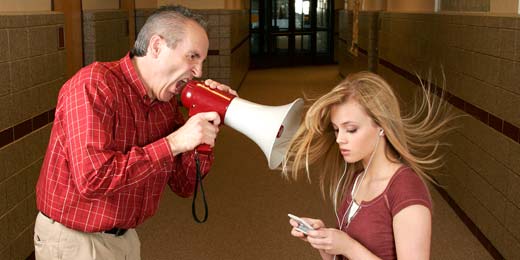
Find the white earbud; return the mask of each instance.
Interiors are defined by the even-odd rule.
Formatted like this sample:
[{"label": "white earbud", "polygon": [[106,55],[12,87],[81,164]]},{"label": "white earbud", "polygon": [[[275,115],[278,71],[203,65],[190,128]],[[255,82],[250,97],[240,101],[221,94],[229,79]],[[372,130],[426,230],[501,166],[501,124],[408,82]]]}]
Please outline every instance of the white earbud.
[{"label": "white earbud", "polygon": [[381,128],[379,132],[379,136],[384,136],[384,129]]}]

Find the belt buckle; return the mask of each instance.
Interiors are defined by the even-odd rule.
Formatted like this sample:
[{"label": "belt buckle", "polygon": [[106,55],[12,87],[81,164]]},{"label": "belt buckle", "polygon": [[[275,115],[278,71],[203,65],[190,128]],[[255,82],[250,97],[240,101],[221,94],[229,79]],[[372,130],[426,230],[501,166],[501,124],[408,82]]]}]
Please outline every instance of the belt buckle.
[{"label": "belt buckle", "polygon": [[115,234],[114,234],[117,238],[117,236],[121,236],[125,234],[127,230],[126,229],[122,229],[118,228],[115,230]]},{"label": "belt buckle", "polygon": [[112,229],[104,231],[103,232],[103,233],[110,234],[111,234],[117,237],[120,236],[124,235],[126,233],[127,229],[116,228],[112,228]]}]

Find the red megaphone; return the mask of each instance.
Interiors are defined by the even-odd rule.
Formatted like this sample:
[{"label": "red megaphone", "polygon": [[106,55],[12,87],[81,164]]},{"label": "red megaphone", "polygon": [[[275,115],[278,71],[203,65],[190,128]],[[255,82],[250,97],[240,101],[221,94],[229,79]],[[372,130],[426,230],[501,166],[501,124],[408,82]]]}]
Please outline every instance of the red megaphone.
[{"label": "red megaphone", "polygon": [[[281,106],[267,106],[258,104],[242,99],[231,94],[217,89],[213,89],[201,82],[192,80],[187,83],[181,93],[181,101],[184,106],[189,109],[189,116],[204,112],[217,112],[222,122],[226,125],[242,133],[251,139],[259,146],[266,156],[271,169],[276,168],[281,162],[287,150],[287,145],[297,129],[301,120],[301,116],[303,108],[303,99],[298,99],[289,104]],[[201,153],[207,153],[211,152],[211,147],[206,144],[201,144],[195,149]]]},{"label": "red megaphone", "polygon": [[[203,82],[192,80],[188,81],[181,93],[181,101],[184,107],[188,108],[190,117],[196,114],[206,112],[217,112],[222,122],[224,122],[226,111],[233,98],[237,97],[229,93],[217,89],[213,89],[203,83]],[[195,149],[200,153],[207,154],[211,152],[211,147],[206,144],[201,144]]]}]

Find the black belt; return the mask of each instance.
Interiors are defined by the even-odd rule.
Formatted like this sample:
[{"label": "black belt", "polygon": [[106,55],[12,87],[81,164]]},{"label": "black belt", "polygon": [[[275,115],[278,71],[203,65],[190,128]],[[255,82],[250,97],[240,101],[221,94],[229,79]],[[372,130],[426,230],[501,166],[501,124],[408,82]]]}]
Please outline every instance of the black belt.
[{"label": "black belt", "polygon": [[[112,229],[104,231],[99,231],[102,233],[111,234],[116,236],[121,236],[125,234],[128,230],[126,229],[116,228],[112,228]],[[44,213],[40,211],[41,214],[48,218],[52,220],[52,218],[51,218]]]},{"label": "black belt", "polygon": [[103,233],[116,235],[114,236],[118,237],[116,236],[121,236],[125,234],[127,231],[127,229],[116,228],[112,228],[112,229],[104,231],[101,232]]}]

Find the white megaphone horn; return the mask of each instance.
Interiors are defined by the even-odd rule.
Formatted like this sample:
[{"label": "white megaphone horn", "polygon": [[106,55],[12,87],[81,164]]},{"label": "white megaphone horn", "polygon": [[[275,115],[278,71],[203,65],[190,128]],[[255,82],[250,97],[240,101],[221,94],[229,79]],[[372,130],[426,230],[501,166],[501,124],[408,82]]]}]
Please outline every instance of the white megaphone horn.
[{"label": "white megaphone horn", "polygon": [[[268,161],[269,168],[274,169],[278,167],[282,161],[287,151],[289,142],[298,128],[301,120],[301,115],[303,108],[303,100],[300,98],[287,105],[277,106],[269,106],[261,105],[242,99],[231,94],[217,89],[213,89],[201,82],[192,80],[187,83],[181,94],[181,101],[184,106],[189,109],[189,115],[190,117],[198,113],[214,111],[218,113],[224,124],[242,133],[254,141],[261,149],[265,155]],[[197,147],[197,151],[203,153],[211,152],[211,148],[204,144]]]}]

